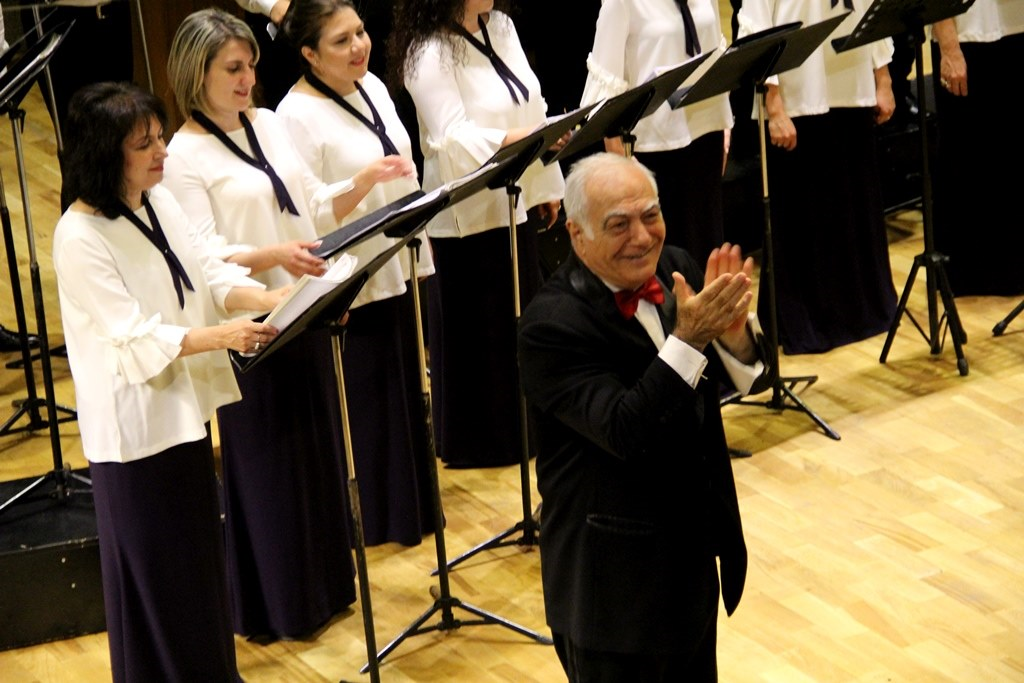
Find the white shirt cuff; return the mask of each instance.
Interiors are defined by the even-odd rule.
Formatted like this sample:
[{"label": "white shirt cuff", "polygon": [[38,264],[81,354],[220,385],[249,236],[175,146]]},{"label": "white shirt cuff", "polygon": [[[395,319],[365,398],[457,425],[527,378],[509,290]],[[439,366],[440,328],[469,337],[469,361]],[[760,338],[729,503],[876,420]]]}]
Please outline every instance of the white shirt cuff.
[{"label": "white shirt cuff", "polygon": [[659,357],[664,361],[683,379],[693,388],[696,388],[697,384],[708,361],[703,354],[673,335],[667,335],[666,341],[659,352]]},{"label": "white shirt cuff", "polygon": [[[755,380],[759,378],[764,372],[764,363],[759,359],[752,364],[747,364],[737,359],[717,340],[713,340],[712,343],[718,352],[725,369],[737,391],[744,396],[748,394]],[[762,334],[761,328],[755,313],[749,313],[747,323],[748,328],[751,334]]]}]

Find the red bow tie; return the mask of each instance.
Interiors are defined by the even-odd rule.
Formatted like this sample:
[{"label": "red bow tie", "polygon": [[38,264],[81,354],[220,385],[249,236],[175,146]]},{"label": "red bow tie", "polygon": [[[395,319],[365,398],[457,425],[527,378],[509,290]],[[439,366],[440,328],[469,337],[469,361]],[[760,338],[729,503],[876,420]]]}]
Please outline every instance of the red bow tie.
[{"label": "red bow tie", "polygon": [[627,320],[633,318],[636,312],[640,299],[644,299],[654,304],[660,304],[664,302],[665,298],[662,288],[654,275],[643,285],[634,291],[622,290],[615,293],[616,303],[621,313]]}]

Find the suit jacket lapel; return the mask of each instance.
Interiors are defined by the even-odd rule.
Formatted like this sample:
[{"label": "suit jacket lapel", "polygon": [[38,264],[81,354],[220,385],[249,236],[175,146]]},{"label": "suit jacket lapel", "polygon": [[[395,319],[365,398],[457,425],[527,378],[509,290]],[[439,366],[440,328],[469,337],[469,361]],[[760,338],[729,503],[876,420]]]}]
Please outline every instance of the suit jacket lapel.
[{"label": "suit jacket lapel", "polygon": [[[662,327],[666,337],[671,333],[675,326],[676,314],[676,298],[670,285],[666,285],[665,281],[660,276],[657,278],[663,289],[664,297],[664,302],[657,307]],[[669,282],[674,285],[674,280]]]}]

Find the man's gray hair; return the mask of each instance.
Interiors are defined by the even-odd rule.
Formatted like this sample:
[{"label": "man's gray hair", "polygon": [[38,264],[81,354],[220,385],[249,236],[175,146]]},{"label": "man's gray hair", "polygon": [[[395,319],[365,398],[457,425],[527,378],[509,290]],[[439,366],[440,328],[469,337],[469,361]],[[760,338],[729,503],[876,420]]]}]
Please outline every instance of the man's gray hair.
[{"label": "man's gray hair", "polygon": [[586,187],[591,177],[600,170],[617,166],[627,166],[641,169],[648,179],[656,196],[659,192],[653,172],[634,158],[606,152],[600,152],[584,158],[573,164],[565,182],[566,186],[563,204],[567,220],[571,220],[580,226],[588,239],[594,238],[594,226],[590,225],[590,199],[587,194]]}]

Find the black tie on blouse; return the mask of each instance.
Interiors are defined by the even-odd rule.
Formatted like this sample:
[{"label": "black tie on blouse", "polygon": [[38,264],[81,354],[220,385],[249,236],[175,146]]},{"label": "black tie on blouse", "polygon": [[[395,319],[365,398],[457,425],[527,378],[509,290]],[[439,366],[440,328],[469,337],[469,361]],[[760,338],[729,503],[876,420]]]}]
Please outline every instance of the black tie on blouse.
[{"label": "black tie on blouse", "polygon": [[684,26],[685,46],[685,50],[688,56],[693,57],[702,52],[694,20],[690,9],[687,0],[675,0],[681,11]]},{"label": "black tie on blouse", "polygon": [[398,155],[399,151],[387,134],[385,125],[373,103],[357,80],[354,85],[364,101],[370,109],[373,120],[371,121],[348,102],[338,93],[313,74],[308,72],[305,77],[310,86],[332,100],[369,129],[376,134],[382,145],[384,155]]},{"label": "black tie on blouse", "polygon": [[169,269],[176,292],[180,307],[184,310],[184,295],[182,283],[191,291],[195,291],[193,286],[183,266],[171,249],[163,232],[155,212],[150,203],[147,196],[143,194],[142,201],[151,225],[147,226],[143,221],[122,202],[118,203],[118,210],[121,216],[126,218],[161,252]]},{"label": "black tie on blouse", "polygon": [[251,157],[229,138],[227,134],[205,115],[197,110],[193,110],[191,115],[202,127],[212,134],[240,159],[266,173],[272,184],[276,198],[282,211],[287,210],[294,215],[299,215],[298,210],[295,206],[282,180],[276,173],[266,158],[261,148],[251,123],[244,112],[239,112],[239,118],[244,130],[250,146],[256,158]]},{"label": "black tie on blouse", "polygon": [[[842,0],[843,5],[845,9],[853,11],[853,0]],[[839,0],[831,0],[831,8],[835,8],[839,4]]]},{"label": "black tie on blouse", "polygon": [[492,47],[483,17],[478,17],[478,23],[485,42],[478,41],[462,24],[454,24],[456,31],[488,58],[493,67],[508,89],[513,101],[517,105],[521,104],[514,90],[518,89],[526,102],[530,99],[527,87],[522,83],[496,53]]}]

